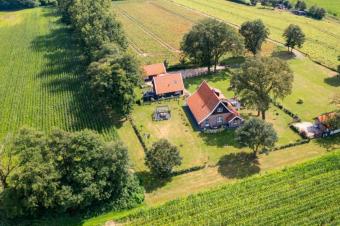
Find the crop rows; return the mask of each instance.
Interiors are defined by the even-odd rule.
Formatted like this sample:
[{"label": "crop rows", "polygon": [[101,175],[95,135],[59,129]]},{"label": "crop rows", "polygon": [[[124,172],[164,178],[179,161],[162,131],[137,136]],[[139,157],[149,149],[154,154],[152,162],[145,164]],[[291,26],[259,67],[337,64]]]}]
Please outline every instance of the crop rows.
[{"label": "crop rows", "polygon": [[339,223],[340,208],[338,204],[340,200],[340,151],[321,158],[318,160],[281,172],[274,173],[260,177],[253,177],[232,185],[229,185],[213,191],[170,202],[160,207],[142,211],[124,220],[128,225],[221,225],[228,224],[249,225],[253,224],[262,225],[294,224],[296,225],[335,224]]},{"label": "crop rows", "polygon": [[13,24],[9,23],[4,24],[0,23],[0,122],[0,140],[8,134],[16,131],[24,125],[31,126],[41,130],[48,131],[55,127],[71,131],[87,128],[95,130],[101,133],[108,139],[116,138],[116,130],[110,121],[102,117],[97,116],[96,111],[90,101],[88,88],[86,86],[79,51],[68,30],[58,22],[58,18],[52,15],[52,9],[37,8],[35,9],[4,13],[3,15],[18,22]]}]

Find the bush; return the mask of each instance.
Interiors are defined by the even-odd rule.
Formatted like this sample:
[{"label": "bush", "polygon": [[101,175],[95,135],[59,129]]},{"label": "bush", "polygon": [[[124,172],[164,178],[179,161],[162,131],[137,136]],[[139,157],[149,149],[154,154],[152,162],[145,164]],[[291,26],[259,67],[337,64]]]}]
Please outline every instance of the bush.
[{"label": "bush", "polygon": [[179,154],[177,147],[171,144],[166,140],[162,139],[157,142],[153,144],[152,148],[146,152],[145,163],[149,168],[152,174],[153,174],[161,178],[166,178],[171,176],[172,171],[173,167],[181,165],[182,159]]},{"label": "bush", "polygon": [[323,8],[321,8],[317,6],[313,6],[309,9],[308,14],[308,15],[312,17],[313,18],[318,19],[320,20],[324,18],[326,14],[326,10]]}]

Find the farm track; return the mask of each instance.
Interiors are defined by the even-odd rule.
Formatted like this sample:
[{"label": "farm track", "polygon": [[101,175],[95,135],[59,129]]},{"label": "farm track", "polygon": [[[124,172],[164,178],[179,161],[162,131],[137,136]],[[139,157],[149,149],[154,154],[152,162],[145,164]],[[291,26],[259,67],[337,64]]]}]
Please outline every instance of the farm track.
[{"label": "farm track", "polygon": [[168,42],[163,41],[160,37],[155,34],[147,29],[142,23],[135,18],[128,14],[129,13],[119,7],[117,7],[122,15],[124,16],[133,22],[145,33],[151,37],[161,45],[167,49],[168,50],[175,53],[179,53],[181,51],[166,43]]}]

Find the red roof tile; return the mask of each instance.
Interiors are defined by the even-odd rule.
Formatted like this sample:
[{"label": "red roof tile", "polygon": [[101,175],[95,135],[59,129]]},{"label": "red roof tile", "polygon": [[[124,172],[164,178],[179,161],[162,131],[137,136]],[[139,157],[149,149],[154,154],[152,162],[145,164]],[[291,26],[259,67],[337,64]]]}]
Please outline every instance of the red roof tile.
[{"label": "red roof tile", "polygon": [[220,100],[215,93],[209,86],[206,82],[207,81],[203,81],[197,91],[188,98],[187,103],[190,109],[196,120],[199,124],[213,111],[220,102]]},{"label": "red roof tile", "polygon": [[154,88],[157,95],[158,95],[175,92],[182,91],[184,90],[184,85],[182,77],[183,76],[179,73],[175,74],[162,74],[158,76],[153,78]]},{"label": "red roof tile", "polygon": [[160,74],[164,74],[166,73],[166,69],[163,63],[161,63],[157,64],[147,65],[143,67],[145,74],[146,77],[152,76],[156,76]]}]

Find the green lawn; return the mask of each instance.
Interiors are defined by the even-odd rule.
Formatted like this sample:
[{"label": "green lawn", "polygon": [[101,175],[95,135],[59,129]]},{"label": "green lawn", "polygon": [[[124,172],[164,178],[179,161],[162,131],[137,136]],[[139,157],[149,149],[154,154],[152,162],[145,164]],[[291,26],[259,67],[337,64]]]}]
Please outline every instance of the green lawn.
[{"label": "green lawn", "polygon": [[[340,17],[340,2],[337,0],[305,0],[306,3],[308,8],[314,5],[325,8],[327,11],[329,13],[335,16]],[[295,3],[298,1],[296,0],[291,0],[291,2]]]}]

